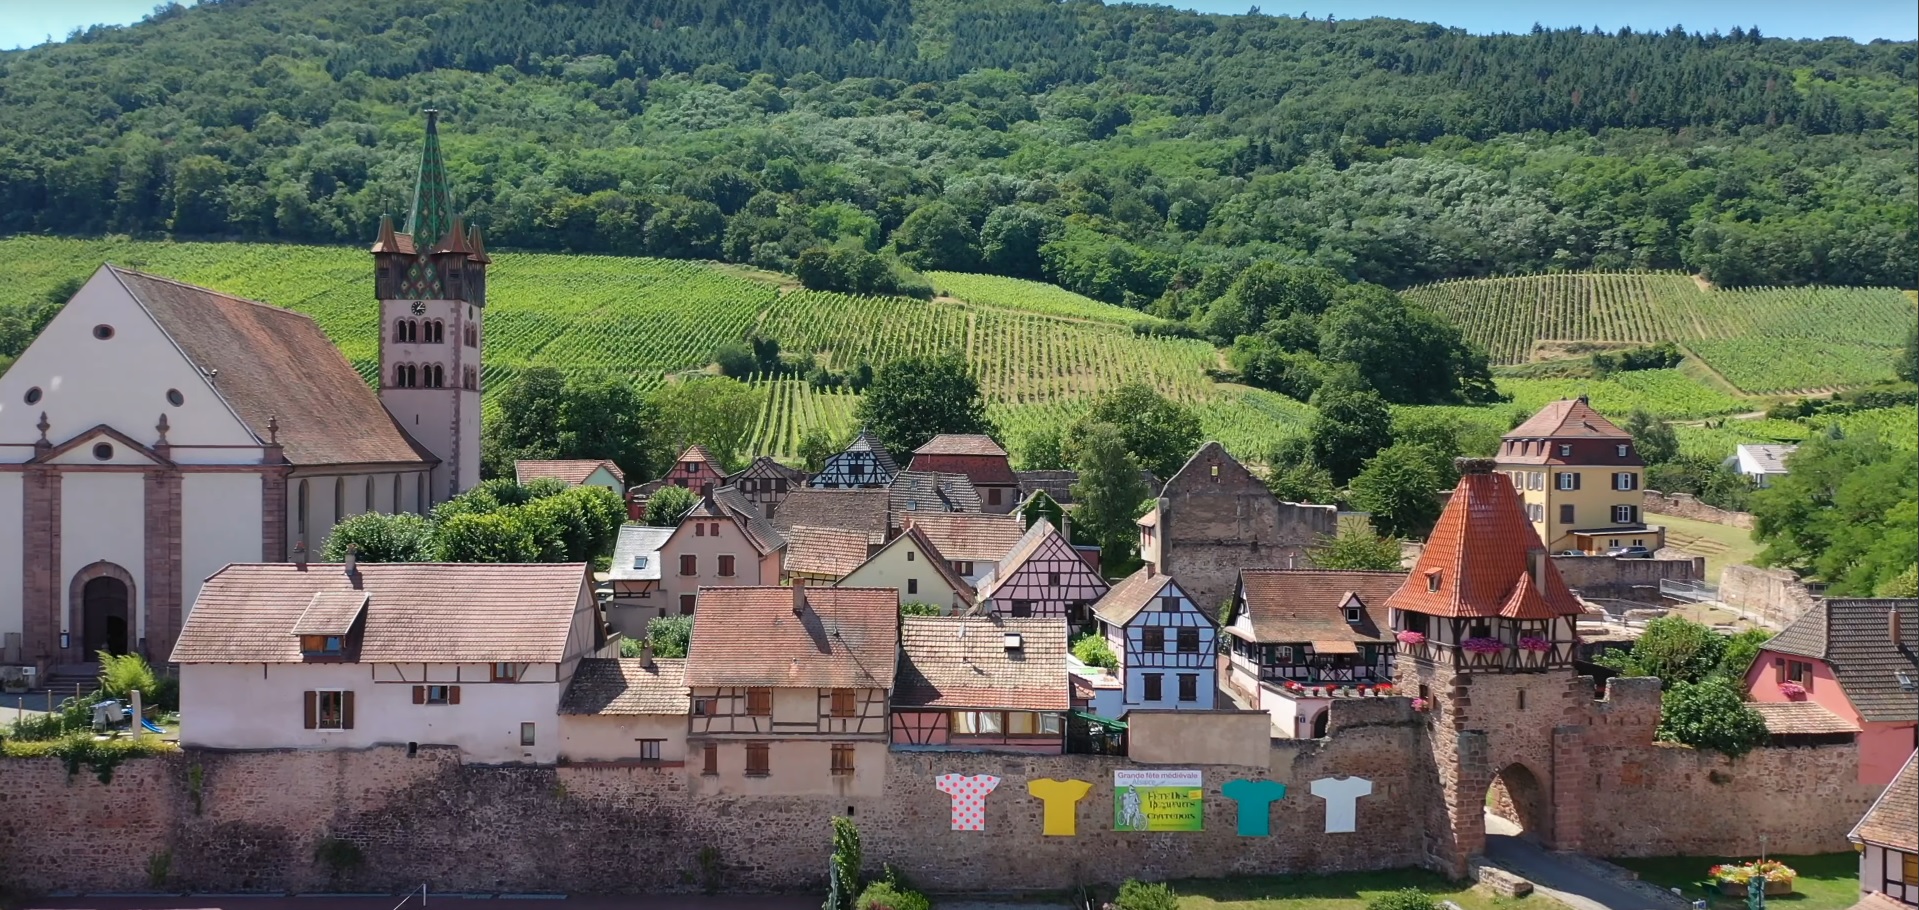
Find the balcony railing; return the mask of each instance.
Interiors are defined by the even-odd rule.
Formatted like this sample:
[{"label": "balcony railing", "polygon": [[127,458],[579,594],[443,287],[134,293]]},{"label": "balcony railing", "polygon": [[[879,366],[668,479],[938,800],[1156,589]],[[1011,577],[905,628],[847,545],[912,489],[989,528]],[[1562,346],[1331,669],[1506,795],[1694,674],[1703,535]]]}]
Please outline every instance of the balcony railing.
[{"label": "balcony railing", "polygon": [[1553,641],[1550,649],[1542,651],[1523,649],[1513,645],[1504,645],[1498,650],[1468,650],[1463,647],[1430,641],[1417,644],[1400,643],[1398,650],[1399,657],[1423,661],[1464,671],[1503,672],[1571,667],[1576,643],[1569,641]]}]

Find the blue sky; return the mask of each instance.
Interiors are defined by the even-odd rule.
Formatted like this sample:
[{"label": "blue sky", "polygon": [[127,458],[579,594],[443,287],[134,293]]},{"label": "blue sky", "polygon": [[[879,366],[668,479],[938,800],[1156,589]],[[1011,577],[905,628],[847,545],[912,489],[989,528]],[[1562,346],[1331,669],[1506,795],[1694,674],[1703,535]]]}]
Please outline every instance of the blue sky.
[{"label": "blue sky", "polygon": [[[1919,36],[1919,9],[1912,0],[1846,0],[1836,3],[1814,3],[1803,0],[1613,0],[1604,4],[1560,4],[1523,0],[1268,0],[1258,5],[1271,14],[1334,16],[1343,20],[1379,16],[1437,22],[1479,33],[1528,31],[1534,22],[1553,27],[1598,25],[1610,31],[1626,25],[1638,29],[1663,29],[1679,23],[1695,31],[1728,31],[1732,26],[1758,26],[1765,35],[1790,38],[1840,36],[1863,40],[1885,38],[1910,41]],[[0,50],[63,39],[73,29],[102,23],[125,24],[137,21],[153,9],[158,0],[0,0]],[[1253,4],[1250,0],[1170,0],[1175,5],[1210,12],[1243,13]]]}]

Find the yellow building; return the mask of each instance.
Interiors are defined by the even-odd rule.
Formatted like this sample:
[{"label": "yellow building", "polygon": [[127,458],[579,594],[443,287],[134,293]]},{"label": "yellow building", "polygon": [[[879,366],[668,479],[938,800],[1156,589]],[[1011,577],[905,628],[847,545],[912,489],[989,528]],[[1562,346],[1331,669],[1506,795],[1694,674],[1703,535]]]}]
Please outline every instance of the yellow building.
[{"label": "yellow building", "polygon": [[1498,469],[1509,475],[1524,504],[1528,519],[1551,552],[1575,550],[1600,555],[1615,547],[1643,547],[1652,552],[1663,546],[1663,528],[1644,524],[1641,514],[1644,465],[1629,434],[1602,416],[1582,397],[1554,402],[1504,436],[1497,460]]}]

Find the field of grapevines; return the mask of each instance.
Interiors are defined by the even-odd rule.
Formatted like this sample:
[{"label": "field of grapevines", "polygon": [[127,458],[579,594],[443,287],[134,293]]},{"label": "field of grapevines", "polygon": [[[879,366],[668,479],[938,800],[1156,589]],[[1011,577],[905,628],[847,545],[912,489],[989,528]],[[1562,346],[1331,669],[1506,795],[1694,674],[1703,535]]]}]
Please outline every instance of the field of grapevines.
[{"label": "field of grapevines", "polygon": [[1140,311],[1095,300],[1046,283],[997,276],[954,272],[931,271],[924,273],[939,293],[971,304],[1017,310],[1032,313],[1113,323],[1128,326],[1138,323],[1161,321]]},{"label": "field of grapevines", "polygon": [[[528,366],[549,365],[575,376],[616,376],[648,389],[674,373],[706,367],[716,347],[758,331],[774,336],[788,352],[813,352],[836,370],[864,361],[877,367],[903,356],[959,350],[979,369],[992,413],[1012,445],[1033,429],[1064,424],[1082,414],[1091,396],[1127,381],[1144,381],[1199,410],[1208,434],[1255,458],[1304,424],[1309,408],[1270,393],[1211,383],[1204,371],[1217,365],[1217,352],[1203,341],[1138,336],[1129,327],[1145,316],[1032,282],[942,273],[936,280],[962,300],[921,301],[780,290],[697,263],[652,259],[497,253],[489,281],[483,381],[488,393],[500,391]],[[0,307],[41,299],[70,279],[85,278],[106,261],[310,313],[369,381],[377,366],[378,314],[371,296],[370,257],[358,249],[255,244],[210,244],[16,237],[0,241]],[[845,392],[816,392],[798,379],[761,382],[768,395],[749,450],[791,456],[802,433],[815,425],[839,433],[851,427],[857,397]]]},{"label": "field of grapevines", "polygon": [[1776,288],[1708,291],[1684,273],[1629,272],[1564,274],[1450,281],[1411,289],[1405,294],[1451,316],[1471,339],[1486,347],[1496,364],[1517,364],[1533,359],[1543,342],[1648,342],[1670,340],[1683,344],[1739,389],[1756,394],[1857,385],[1890,378],[1890,359],[1915,316],[1912,296],[1891,288]]},{"label": "field of grapevines", "polygon": [[1671,419],[1702,418],[1751,410],[1751,404],[1699,383],[1675,369],[1623,372],[1604,380],[1588,379],[1530,379],[1501,377],[1496,380],[1500,390],[1512,396],[1513,403],[1528,414],[1557,399],[1587,395],[1594,408],[1609,417],[1623,418],[1636,408],[1642,408],[1655,415]]}]

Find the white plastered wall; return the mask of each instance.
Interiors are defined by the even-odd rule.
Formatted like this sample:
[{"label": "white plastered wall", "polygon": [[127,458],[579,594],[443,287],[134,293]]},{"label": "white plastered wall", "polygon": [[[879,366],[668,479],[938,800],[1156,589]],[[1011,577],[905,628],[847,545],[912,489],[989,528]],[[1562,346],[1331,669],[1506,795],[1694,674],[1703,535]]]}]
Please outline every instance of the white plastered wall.
[{"label": "white plastered wall", "polygon": [[70,592],[71,579],[86,566],[102,560],[118,565],[136,581],[132,602],[128,604],[130,646],[145,634],[145,595],[145,480],[143,474],[127,472],[71,472],[61,479],[61,576],[55,586],[62,603],[61,629],[78,637],[81,633]]},{"label": "white plastered wall", "polygon": [[262,562],[261,520],[263,505],[263,481],[258,473],[217,474],[213,473],[182,474],[181,489],[182,524],[181,533],[182,603],[189,612],[205,579],[230,563]]}]

